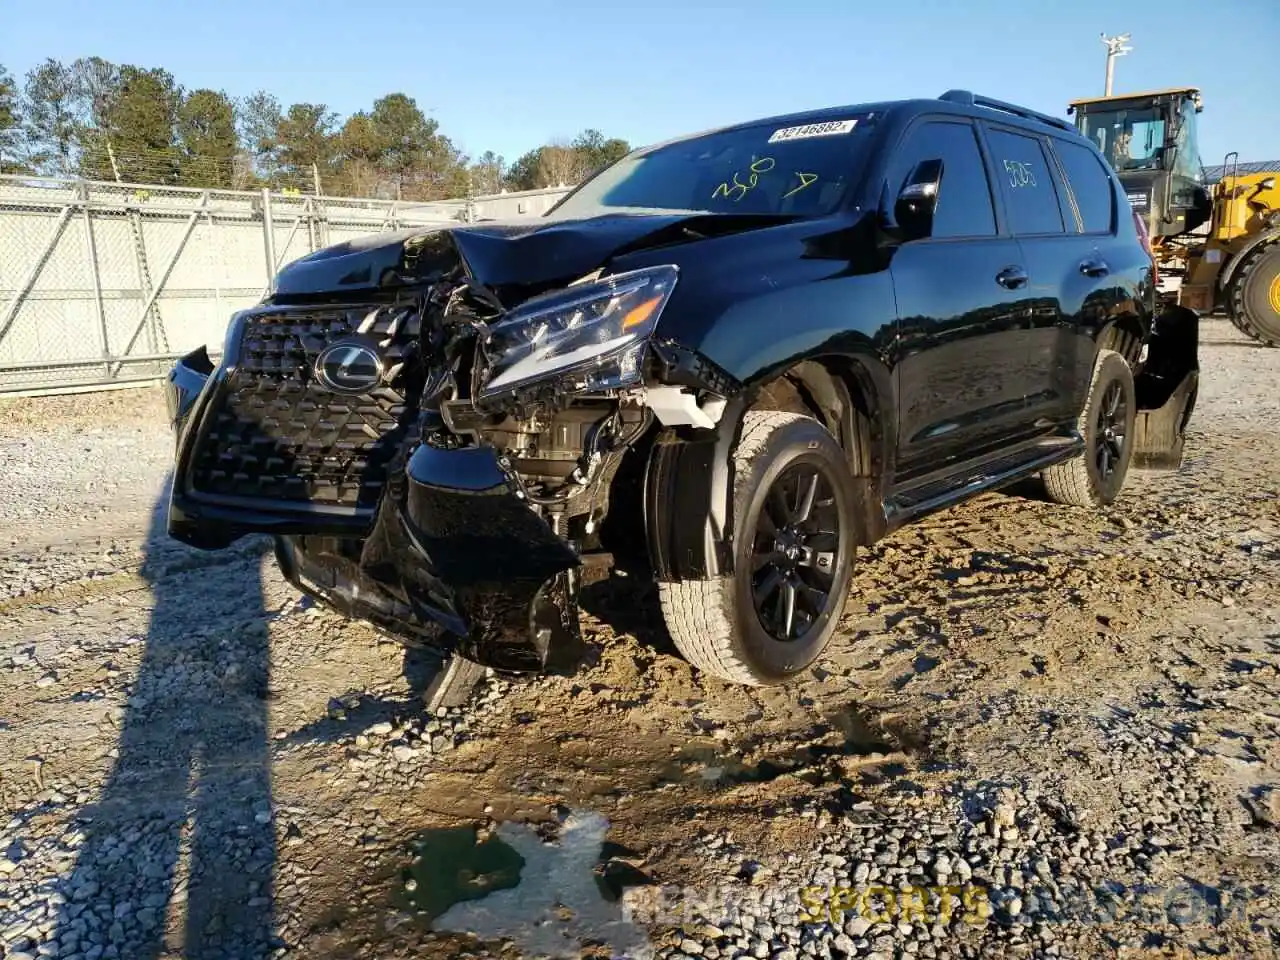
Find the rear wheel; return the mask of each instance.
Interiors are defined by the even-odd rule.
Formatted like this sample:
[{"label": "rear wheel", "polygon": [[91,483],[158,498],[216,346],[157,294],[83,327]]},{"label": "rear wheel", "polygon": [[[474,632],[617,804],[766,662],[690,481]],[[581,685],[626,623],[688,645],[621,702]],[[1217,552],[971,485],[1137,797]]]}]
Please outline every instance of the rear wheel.
[{"label": "rear wheel", "polygon": [[1135,388],[1131,369],[1122,356],[1110,349],[1099,353],[1089,394],[1078,422],[1078,429],[1085,442],[1085,451],[1072,459],[1042,471],[1048,497],[1059,503],[1085,507],[1107,506],[1117,498],[1123,486],[1132,455],[1136,408]]},{"label": "rear wheel", "polygon": [[1247,256],[1232,284],[1228,304],[1229,313],[1234,324],[1243,332],[1266,346],[1280,346],[1280,243],[1273,242],[1264,245]]},{"label": "rear wheel", "polygon": [[845,453],[832,435],[814,419],[791,413],[751,411],[745,414],[741,439],[735,454],[734,509],[734,577],[660,584],[660,598],[665,621],[679,651],[692,664],[725,680],[752,685],[781,683],[811,664],[829,643],[845,606],[852,572],[855,490]]}]

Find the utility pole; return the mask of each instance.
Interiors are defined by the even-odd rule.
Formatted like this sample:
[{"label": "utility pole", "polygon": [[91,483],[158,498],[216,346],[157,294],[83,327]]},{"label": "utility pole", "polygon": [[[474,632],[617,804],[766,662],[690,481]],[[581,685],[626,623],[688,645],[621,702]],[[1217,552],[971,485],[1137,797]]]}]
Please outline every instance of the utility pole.
[{"label": "utility pole", "polygon": [[1105,96],[1112,96],[1114,73],[1114,64],[1115,58],[1129,53],[1134,48],[1126,45],[1130,39],[1130,34],[1126,33],[1115,37],[1107,37],[1104,32],[1101,36],[1101,40],[1107,48],[1105,84]]}]

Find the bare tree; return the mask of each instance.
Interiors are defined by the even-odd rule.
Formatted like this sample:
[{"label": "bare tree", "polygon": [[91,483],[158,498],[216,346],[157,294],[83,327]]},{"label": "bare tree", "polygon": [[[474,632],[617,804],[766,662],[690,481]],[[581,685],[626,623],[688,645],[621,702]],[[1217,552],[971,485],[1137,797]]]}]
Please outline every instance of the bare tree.
[{"label": "bare tree", "polygon": [[561,143],[553,143],[542,148],[538,162],[538,178],[541,184],[547,186],[555,186],[575,184],[580,181],[587,172],[586,163],[581,153],[571,146]]}]

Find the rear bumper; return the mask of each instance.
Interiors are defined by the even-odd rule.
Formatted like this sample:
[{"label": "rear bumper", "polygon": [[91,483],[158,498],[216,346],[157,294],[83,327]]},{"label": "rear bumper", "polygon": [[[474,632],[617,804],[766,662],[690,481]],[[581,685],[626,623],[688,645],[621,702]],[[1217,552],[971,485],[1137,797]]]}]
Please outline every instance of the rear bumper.
[{"label": "rear bumper", "polygon": [[218,549],[249,533],[276,536],[276,555],[285,576],[300,589],[347,614],[367,620],[408,641],[459,650],[472,660],[503,670],[540,670],[575,659],[579,645],[576,599],[578,557],[574,549],[526,504],[490,446],[439,450],[413,439],[375,511],[308,511],[303,504],[265,502],[217,503],[192,489],[187,478],[205,419],[223,374],[200,349],[179,361],[166,381],[166,397],[178,444],[168,517],[170,536],[202,549]]}]

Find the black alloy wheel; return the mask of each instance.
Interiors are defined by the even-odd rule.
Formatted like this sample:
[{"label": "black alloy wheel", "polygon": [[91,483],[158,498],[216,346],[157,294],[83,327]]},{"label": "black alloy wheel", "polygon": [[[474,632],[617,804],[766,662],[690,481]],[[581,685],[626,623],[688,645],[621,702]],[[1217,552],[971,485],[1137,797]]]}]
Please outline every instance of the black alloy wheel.
[{"label": "black alloy wheel", "polygon": [[850,592],[863,502],[846,452],[830,431],[812,417],[791,412],[749,409],[744,415],[733,459],[732,515],[740,525],[732,543],[732,570],[726,575],[659,582],[663,615],[679,652],[697,668],[728,681],[753,685],[778,684],[802,672],[820,656],[837,632]]},{"label": "black alloy wheel", "polygon": [[1099,353],[1087,398],[1077,420],[1077,428],[1083,443],[1078,454],[1065,461],[1051,465],[1042,472],[1046,493],[1054,502],[1087,508],[1096,508],[1113,503],[1121,493],[1133,453],[1133,438],[1136,428],[1137,403],[1132,370],[1121,354],[1104,347]]},{"label": "black alloy wheel", "polygon": [[800,461],[790,465],[775,479],[759,512],[752,550],[751,593],[760,624],[770,637],[783,643],[803,640],[831,607],[841,540],[840,517],[835,498],[835,490],[822,464]]},{"label": "black alloy wheel", "polygon": [[1105,483],[1110,481],[1123,459],[1126,436],[1128,408],[1121,382],[1113,380],[1107,387],[1099,407],[1094,432],[1094,455],[1099,477]]}]

